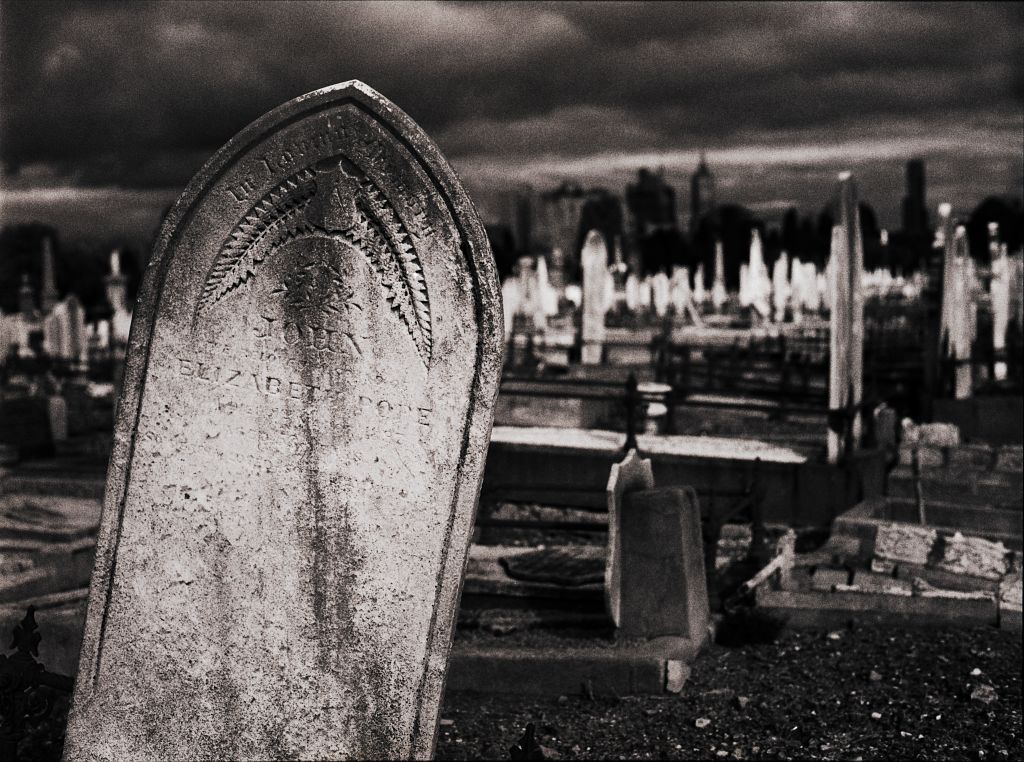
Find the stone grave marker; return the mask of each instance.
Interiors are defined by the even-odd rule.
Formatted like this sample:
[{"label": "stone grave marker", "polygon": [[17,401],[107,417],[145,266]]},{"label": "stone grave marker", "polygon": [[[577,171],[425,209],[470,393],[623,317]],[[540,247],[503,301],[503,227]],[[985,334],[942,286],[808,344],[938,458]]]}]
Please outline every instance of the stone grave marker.
[{"label": "stone grave marker", "polygon": [[710,613],[701,528],[700,509],[696,494],[692,488],[668,487],[627,492],[617,516],[617,531],[620,553],[619,631],[626,637],[645,637],[676,636],[685,637],[699,647],[706,640]]},{"label": "stone grave marker", "polygon": [[636,450],[631,449],[622,461],[612,466],[607,487],[609,539],[605,580],[606,606],[618,631],[626,637],[653,638],[667,636],[688,638],[697,649],[705,642],[710,616],[710,609],[705,572],[699,503],[692,488],[655,488],[651,460],[639,458]]},{"label": "stone grave marker", "polygon": [[600,364],[605,334],[605,313],[609,306],[606,302],[607,260],[607,250],[604,238],[598,231],[591,230],[586,237],[581,253],[583,276],[583,306],[581,320],[581,363],[586,364]]},{"label": "stone grave marker", "polygon": [[863,295],[863,243],[856,187],[851,173],[845,171],[839,175],[839,218],[832,231],[831,253],[829,262],[831,291],[830,344],[829,410],[838,423],[847,412],[853,412],[852,422],[829,429],[827,440],[828,463],[837,463],[846,452],[847,444],[843,426],[847,424],[851,428],[849,439],[854,450],[859,447],[861,435],[860,407],[863,389],[863,340],[864,336]]},{"label": "stone grave marker", "polygon": [[724,249],[721,240],[715,240],[714,279],[711,295],[713,305],[716,311],[720,313],[728,298],[726,286],[724,258]]},{"label": "stone grave marker", "polygon": [[409,117],[366,85],[353,81],[304,95],[266,114],[236,136],[206,164],[171,210],[161,231],[135,307],[80,664],[64,753],[69,760],[426,758],[432,754],[454,618],[492,420],[501,364],[503,319],[494,265],[482,224],[461,184],[437,148]]},{"label": "stone grave marker", "polygon": [[620,514],[623,508],[625,493],[655,488],[651,463],[650,459],[641,459],[635,449],[630,449],[622,461],[612,465],[606,491],[607,495],[609,538],[605,583],[606,607],[616,626],[620,626],[621,612],[621,580],[622,572],[620,526]]}]

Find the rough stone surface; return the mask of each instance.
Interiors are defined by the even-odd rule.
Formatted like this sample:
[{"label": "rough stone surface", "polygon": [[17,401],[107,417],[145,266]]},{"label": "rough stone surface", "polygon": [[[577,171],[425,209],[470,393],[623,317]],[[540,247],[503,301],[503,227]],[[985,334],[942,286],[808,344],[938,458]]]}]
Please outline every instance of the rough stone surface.
[{"label": "rough stone surface", "polygon": [[425,758],[432,753],[454,617],[492,418],[501,362],[502,310],[486,234],[461,184],[429,138],[397,107],[359,82],[349,82],[302,96],[258,119],[219,151],[192,181],[163,224],[134,315],[81,659],[65,752],[73,760]]},{"label": "rough stone surface", "polygon": [[606,490],[608,509],[608,529],[609,533],[605,585],[606,607],[615,625],[620,627],[621,619],[622,550],[621,539],[621,519],[624,508],[625,495],[634,491],[652,489],[654,485],[652,466],[650,459],[641,459],[635,449],[631,449],[620,463],[614,464],[611,468]]},{"label": "rough stone surface", "polygon": [[998,452],[996,466],[997,469],[1019,473],[1024,465],[1024,449],[1018,445],[1009,445],[1001,448]]},{"label": "rough stone surface", "polygon": [[999,579],[1007,573],[1009,566],[1006,547],[1000,542],[993,542],[979,537],[965,536],[958,532],[952,536],[944,536],[943,556],[938,565],[943,570],[989,579]]},{"label": "rough stone surface", "polygon": [[960,444],[960,434],[959,429],[955,424],[945,423],[928,423],[919,425],[919,431],[920,443],[926,445],[932,445],[938,447],[953,447]]},{"label": "rough stone surface", "polygon": [[968,466],[982,468],[990,466],[993,460],[993,452],[990,446],[982,444],[975,445],[962,445],[950,448],[948,452],[949,466]]},{"label": "rough stone surface", "polygon": [[838,585],[847,585],[850,581],[849,579],[850,575],[848,569],[839,569],[820,567],[814,570],[811,580],[812,589],[822,591],[831,591]]},{"label": "rough stone surface", "polygon": [[[779,463],[803,463],[808,461],[807,455],[792,448],[756,440],[741,440],[725,437],[677,435],[653,435],[639,434],[637,439],[641,452],[655,456],[671,456],[752,461],[759,459],[764,462]],[[550,448],[554,450],[585,450],[615,452],[623,447],[626,434],[607,430],[529,426],[494,426],[492,441],[497,444],[526,448]]]},{"label": "rough stone surface", "polygon": [[683,636],[700,645],[706,637],[710,613],[704,562],[699,503],[693,489],[676,487],[627,492],[618,522],[621,551],[621,574],[620,633],[628,637]]},{"label": "rough stone surface", "polygon": [[599,232],[591,230],[586,237],[581,254],[583,277],[583,299],[581,325],[582,353],[581,360],[583,364],[600,364],[605,332],[605,313],[608,305],[604,304],[605,296],[605,282],[607,278],[607,249],[603,237]]},{"label": "rough stone surface", "polygon": [[942,467],[945,463],[945,456],[943,448],[935,446],[925,445],[908,445],[904,443],[900,448],[900,465],[912,466],[914,454],[916,450],[919,466],[923,468],[930,467]]},{"label": "rough stone surface", "polygon": [[926,565],[938,536],[936,529],[900,523],[891,523],[879,526],[876,534],[874,552],[875,557],[887,561],[915,563],[921,565]]}]

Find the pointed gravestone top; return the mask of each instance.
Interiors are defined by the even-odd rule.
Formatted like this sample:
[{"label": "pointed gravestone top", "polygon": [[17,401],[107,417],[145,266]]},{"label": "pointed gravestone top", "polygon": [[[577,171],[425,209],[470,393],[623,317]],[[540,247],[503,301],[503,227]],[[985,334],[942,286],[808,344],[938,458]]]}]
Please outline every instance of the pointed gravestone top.
[{"label": "pointed gravestone top", "polygon": [[170,212],[159,237],[135,310],[79,672],[66,743],[67,759],[409,758],[431,755],[457,597],[489,435],[501,362],[502,313],[494,266],[483,227],[456,176],[429,138],[399,109],[362,83],[348,82],[290,101],[246,128],[208,162]]},{"label": "pointed gravestone top", "polygon": [[582,294],[581,338],[582,342],[581,359],[582,364],[596,364],[600,362],[605,334],[605,314],[610,305],[605,302],[606,283],[608,275],[607,250],[604,238],[597,230],[591,230],[587,235],[581,253],[583,277]]},{"label": "pointed gravestone top", "polygon": [[625,495],[635,491],[651,489],[655,487],[651,462],[649,459],[641,459],[635,449],[630,449],[622,461],[612,465],[606,490],[609,519],[609,541],[605,575],[605,587],[606,607],[617,628],[621,623],[621,595],[622,557],[621,541],[618,530]]}]

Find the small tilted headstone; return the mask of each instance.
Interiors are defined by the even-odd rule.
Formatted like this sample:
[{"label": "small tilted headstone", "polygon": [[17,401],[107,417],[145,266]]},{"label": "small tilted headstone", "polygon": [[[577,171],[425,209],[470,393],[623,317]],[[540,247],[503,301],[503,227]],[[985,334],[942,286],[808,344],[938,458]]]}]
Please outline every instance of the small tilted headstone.
[{"label": "small tilted headstone", "polygon": [[581,355],[582,364],[594,365],[600,363],[605,336],[605,314],[610,305],[605,303],[606,280],[608,276],[607,249],[604,238],[599,232],[591,230],[586,237],[581,254],[583,277],[582,295],[581,340],[582,344]]},{"label": "small tilted headstone", "polygon": [[679,636],[687,638],[699,647],[707,637],[710,609],[705,572],[700,510],[696,494],[692,488],[667,487],[630,492],[625,495],[617,526],[621,553],[620,597],[618,626],[621,634],[627,637]]},{"label": "small tilted headstone", "polygon": [[641,459],[635,449],[630,449],[622,461],[612,465],[606,490],[608,511],[609,542],[606,559],[605,586],[606,607],[616,627],[620,627],[621,617],[622,553],[620,532],[621,516],[624,506],[625,494],[632,492],[655,488],[651,459]]},{"label": "small tilted headstone", "polygon": [[489,436],[501,363],[502,313],[494,265],[482,225],[460,182],[432,142],[402,111],[362,83],[348,82],[290,101],[247,127],[208,162],[168,213],[135,309],[81,659],[64,754],[73,760],[426,758],[432,754],[455,611]]}]

